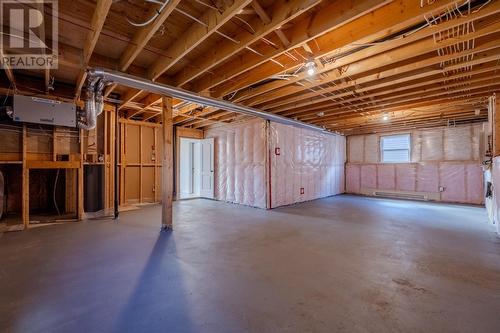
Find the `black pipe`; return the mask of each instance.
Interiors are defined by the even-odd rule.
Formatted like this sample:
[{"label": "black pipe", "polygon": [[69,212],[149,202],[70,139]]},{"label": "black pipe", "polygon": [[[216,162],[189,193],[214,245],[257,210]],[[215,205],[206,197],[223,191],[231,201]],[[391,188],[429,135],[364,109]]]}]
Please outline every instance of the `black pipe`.
[{"label": "black pipe", "polygon": [[119,187],[118,178],[119,180],[118,173],[118,152],[120,145],[118,132],[119,126],[119,118],[118,109],[115,105],[115,134],[114,132],[115,140],[115,147],[114,158],[115,166],[114,164],[115,169],[114,178],[114,219],[117,219],[119,215]]}]

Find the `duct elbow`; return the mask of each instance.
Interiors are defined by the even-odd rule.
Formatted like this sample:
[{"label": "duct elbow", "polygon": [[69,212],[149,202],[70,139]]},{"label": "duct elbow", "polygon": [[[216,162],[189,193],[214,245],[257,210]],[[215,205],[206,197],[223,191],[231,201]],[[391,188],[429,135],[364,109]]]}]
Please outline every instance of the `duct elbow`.
[{"label": "duct elbow", "polygon": [[78,128],[88,130],[95,129],[97,122],[97,118],[102,112],[104,108],[104,98],[102,92],[104,87],[104,83],[98,78],[93,78],[89,83],[87,89],[87,98],[84,105],[85,119],[84,121],[78,121]]}]

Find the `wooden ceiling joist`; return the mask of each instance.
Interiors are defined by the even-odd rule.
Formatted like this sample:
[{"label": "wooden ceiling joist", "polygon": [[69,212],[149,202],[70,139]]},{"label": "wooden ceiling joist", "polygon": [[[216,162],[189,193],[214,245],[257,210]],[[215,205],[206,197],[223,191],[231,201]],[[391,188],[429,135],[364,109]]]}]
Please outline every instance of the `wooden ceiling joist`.
[{"label": "wooden ceiling joist", "polygon": [[[214,97],[223,99],[349,134],[398,129],[432,126],[449,122],[472,122],[485,120],[484,103],[489,94],[500,91],[500,27],[500,1],[472,0],[470,9],[463,5],[467,0],[432,0],[423,4],[417,0],[237,0],[212,2],[200,0],[171,0],[155,15],[159,3],[95,0],[60,3],[59,69],[24,72],[4,67],[6,76],[0,77],[4,89],[15,84],[24,92],[50,95],[60,97],[79,96],[85,83],[87,66],[113,69]],[[106,97],[113,91],[118,97],[120,114],[134,120],[161,121],[161,96],[112,84],[106,88]],[[176,100],[173,112],[175,125],[203,129],[217,124],[243,120],[245,116],[214,108]],[[134,25],[122,13],[130,11],[135,22],[154,17],[152,21],[140,27]],[[307,74],[306,63],[315,63],[315,75]],[[384,113],[391,113],[388,121],[382,121]]]},{"label": "wooden ceiling joist", "polygon": [[[11,67],[7,64],[6,63],[3,67],[3,68],[8,79],[10,83],[10,85],[15,91],[16,87],[16,83],[14,73]],[[0,57],[4,57],[4,54],[2,49],[0,49]]]},{"label": "wooden ceiling joist", "polygon": [[[119,70],[125,72],[137,57],[144,49],[148,43],[155,34],[162,26],[167,19],[180,2],[180,0],[170,0],[168,4],[151,24],[143,27],[135,33],[130,43],[122,54],[119,60]],[[116,88],[117,84],[113,84],[106,89],[105,97],[107,96]]]},{"label": "wooden ceiling joist", "polygon": [[497,76],[496,71],[500,69],[500,66],[495,66],[475,71],[466,72],[448,77],[444,76],[440,73],[435,75],[433,80],[426,79],[414,84],[400,85],[396,84],[393,89],[381,89],[376,92],[370,93],[371,89],[357,89],[333,96],[329,99],[321,99],[321,102],[330,102],[325,104],[314,103],[315,106],[309,102],[303,103],[298,103],[293,106],[277,110],[273,110],[274,113],[278,113],[285,116],[303,115],[309,113],[313,113],[316,108],[332,107],[332,109],[339,105],[350,104],[357,105],[361,100],[374,99],[381,101],[385,99],[387,94],[392,94],[391,96],[403,97],[407,95],[420,91],[428,92],[434,89],[445,89],[450,87],[462,85],[466,83],[473,83],[476,75],[486,73],[486,75],[480,75],[478,79],[486,79]]},{"label": "wooden ceiling joist", "polygon": [[147,76],[150,80],[155,80],[180,60],[186,55],[219,29],[235,15],[248,5],[253,0],[235,0],[232,5],[221,12],[214,10],[208,10],[199,21],[206,22],[207,27],[199,24],[193,24],[189,30],[183,35],[178,37],[178,39],[166,52],[167,57],[160,57],[152,66],[148,71]]},{"label": "wooden ceiling joist", "polygon": [[90,26],[90,31],[87,36],[83,49],[83,57],[81,66],[81,70],[78,76],[75,95],[77,100],[79,97],[87,75],[86,71],[91,57],[98,40],[105,21],[111,6],[113,0],[98,0],[92,19]]},{"label": "wooden ceiling joist", "polygon": [[269,16],[273,19],[269,24],[262,24],[259,19],[248,23],[256,30],[253,34],[243,30],[233,38],[240,42],[236,44],[229,41],[222,43],[215,48],[202,59],[192,66],[186,67],[179,72],[174,78],[174,82],[176,86],[182,86],[191,81],[240,52],[248,48],[257,41],[313,7],[318,4],[321,0],[280,0],[274,2],[272,6],[272,12]]},{"label": "wooden ceiling joist", "polygon": [[[257,96],[246,100],[245,104],[254,106],[276,98],[282,98],[291,94],[306,90],[325,83],[342,79],[387,66],[392,66],[405,60],[436,51],[440,47],[452,46],[461,41],[466,41],[497,33],[500,28],[500,21],[497,21],[483,28],[476,28],[476,31],[469,34],[444,41],[437,46],[433,38],[427,38],[413,42],[397,48],[391,48],[388,52],[384,44],[375,46],[372,48],[381,49],[381,52],[372,51],[368,48],[342,58],[331,64],[325,65],[324,70],[318,73],[319,80],[309,80],[304,82],[302,86],[296,85],[293,88],[287,87],[291,84],[308,79],[307,73],[299,74],[294,78],[289,81],[281,82],[272,82],[264,87],[260,87],[252,91],[252,95]],[[460,55],[454,55],[444,56],[439,59],[453,59]],[[437,53],[433,59],[438,59]],[[476,47],[472,53],[480,48]],[[411,64],[406,66],[407,68],[412,67]]]},{"label": "wooden ceiling joist", "polygon": [[[239,82],[246,82],[247,79],[252,81],[251,83],[259,82],[254,79],[255,72],[242,79],[231,80],[238,76],[248,72],[266,63],[272,68],[273,73],[266,73],[266,77],[281,73],[284,69],[277,70],[276,64],[267,62],[271,59],[281,56],[287,52],[291,52],[296,48],[339,27],[353,21],[360,16],[365,15],[374,10],[385,5],[392,1],[377,0],[379,1],[346,1],[340,0],[334,2],[311,17],[306,17],[294,24],[290,32],[290,41],[287,47],[284,46],[271,49],[260,55],[250,52],[241,55],[225,64],[216,70],[217,75],[208,75],[194,84],[192,88],[196,91],[202,91],[214,87],[230,80],[228,84],[232,89],[220,88],[213,93],[213,96],[220,97],[227,93],[238,89]],[[286,65],[286,69],[296,67],[299,62],[289,59],[286,55],[279,61]],[[268,14],[264,12],[259,15],[266,24],[271,24],[266,18]],[[279,29],[275,29],[274,32],[283,32]]]},{"label": "wooden ceiling joist", "polygon": [[[318,58],[337,53],[348,46],[373,42],[382,38],[386,38],[394,33],[408,28],[421,22],[426,15],[445,8],[449,5],[456,3],[452,0],[447,1],[437,1],[430,6],[421,9],[419,1],[408,1],[403,7],[399,1],[393,2],[362,16],[358,19],[344,24],[328,33],[314,39],[316,46],[314,56]],[[289,80],[277,81],[254,88],[247,91],[242,91],[236,96],[235,101],[241,102],[255,96],[290,84],[306,77],[304,75],[297,78],[290,78]],[[270,70],[262,69],[255,71],[261,75],[258,77],[254,74],[246,78],[241,78],[238,82],[231,90],[238,90],[266,79],[281,72],[274,68]],[[308,31],[299,31],[301,25],[296,25],[296,30],[292,33],[297,36],[308,35]],[[327,11],[323,11],[326,15],[320,22],[328,22],[328,17],[326,16],[331,14]],[[220,92],[229,90],[225,88],[219,87]],[[322,71],[329,71],[327,68]]]}]

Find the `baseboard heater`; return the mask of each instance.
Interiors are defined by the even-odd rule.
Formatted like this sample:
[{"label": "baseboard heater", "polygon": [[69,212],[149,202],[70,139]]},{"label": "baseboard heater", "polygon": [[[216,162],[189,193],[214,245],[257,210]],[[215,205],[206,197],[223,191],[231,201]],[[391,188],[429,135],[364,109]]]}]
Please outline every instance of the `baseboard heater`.
[{"label": "baseboard heater", "polygon": [[377,191],[373,192],[374,196],[383,197],[393,198],[404,199],[409,199],[427,201],[428,199],[427,195],[421,194],[402,193],[396,192],[388,192]]}]

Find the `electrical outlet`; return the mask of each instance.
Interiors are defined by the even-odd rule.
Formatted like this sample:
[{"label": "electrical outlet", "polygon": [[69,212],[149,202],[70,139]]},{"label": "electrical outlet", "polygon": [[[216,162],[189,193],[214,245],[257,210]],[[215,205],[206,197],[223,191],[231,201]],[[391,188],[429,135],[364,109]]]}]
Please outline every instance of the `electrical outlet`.
[{"label": "electrical outlet", "polygon": [[280,149],[281,148],[277,147],[275,149],[275,155],[280,155]]},{"label": "electrical outlet", "polygon": [[444,192],[445,191],[445,187],[441,186],[439,186],[439,192]]},{"label": "electrical outlet", "polygon": [[302,196],[305,192],[305,189],[303,188],[304,187],[300,188],[300,193]]}]

